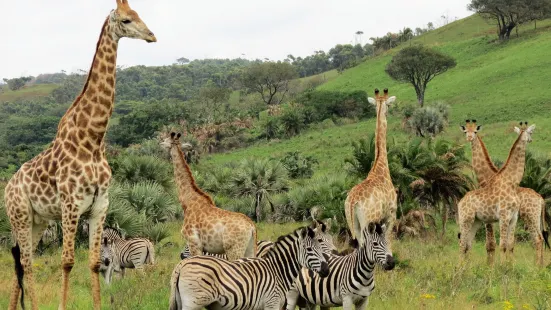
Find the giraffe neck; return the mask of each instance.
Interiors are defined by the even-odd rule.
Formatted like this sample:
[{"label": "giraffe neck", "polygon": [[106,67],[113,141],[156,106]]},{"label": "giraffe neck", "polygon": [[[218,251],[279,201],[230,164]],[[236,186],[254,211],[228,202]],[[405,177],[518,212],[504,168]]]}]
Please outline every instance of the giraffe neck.
[{"label": "giraffe neck", "polygon": [[104,23],[97,43],[96,50],[90,70],[88,74],[87,79],[82,91],[70,107],[62,118],[58,126],[58,130],[56,140],[66,141],[69,140],[75,144],[83,143],[89,149],[99,148],[104,149],[103,142],[109,119],[112,113],[113,109],[115,91],[116,69],[116,63],[118,44],[118,37],[112,35],[111,27],[109,22],[111,17],[109,16]]},{"label": "giraffe neck", "polygon": [[475,172],[479,185],[482,186],[486,184],[498,171],[498,169],[493,163],[489,155],[485,145],[481,139],[477,134],[475,138],[471,141],[472,153],[472,166]]},{"label": "giraffe neck", "polygon": [[385,113],[382,111],[384,102],[380,104],[377,110],[377,118],[375,138],[375,156],[374,163],[372,167],[371,171],[376,171],[377,174],[390,174],[388,166],[387,151],[387,143],[386,139],[387,133],[387,121]]},{"label": "giraffe neck", "polygon": [[171,155],[174,167],[174,173],[176,182],[178,189],[178,197],[184,211],[185,212],[189,209],[195,206],[198,206],[202,208],[207,207],[214,206],[214,203],[209,195],[203,192],[196,184],[190,168],[185,159],[184,154],[179,145],[171,147]]},{"label": "giraffe neck", "polygon": [[506,162],[499,172],[498,172],[501,177],[500,179],[509,184],[515,187],[519,186],[524,174],[526,146],[527,142],[522,138],[525,133],[526,132],[522,132],[517,139],[513,145],[511,149],[508,157]]}]

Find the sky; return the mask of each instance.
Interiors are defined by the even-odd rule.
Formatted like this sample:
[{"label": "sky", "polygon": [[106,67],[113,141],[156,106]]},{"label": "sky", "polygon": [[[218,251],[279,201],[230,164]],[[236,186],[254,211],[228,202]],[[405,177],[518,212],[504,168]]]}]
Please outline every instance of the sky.
[{"label": "sky", "polygon": [[[189,59],[214,58],[237,58],[282,60],[289,54],[305,57],[317,50],[327,51],[336,44],[355,43],[355,31],[363,31],[362,43],[369,43],[368,38],[398,31],[404,27],[424,27],[429,21],[437,25],[442,24],[441,15],[447,15],[452,20],[473,14],[466,7],[470,0],[388,0],[380,1],[358,0],[279,0],[275,1],[253,0],[202,0],[198,1],[172,0],[129,0],[129,4],[156,35],[158,42],[149,44],[143,41],[124,38],[119,45],[118,65],[128,66],[139,65],[170,65],[182,56]],[[4,35],[0,47],[0,79],[64,71],[71,72],[89,68],[102,24],[111,10],[116,7],[116,0],[0,0],[0,27]]]}]

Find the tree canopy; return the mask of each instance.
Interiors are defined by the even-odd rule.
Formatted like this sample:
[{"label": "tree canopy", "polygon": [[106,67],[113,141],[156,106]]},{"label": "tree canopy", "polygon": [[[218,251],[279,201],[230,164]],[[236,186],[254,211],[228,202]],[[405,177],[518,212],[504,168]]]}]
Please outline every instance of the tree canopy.
[{"label": "tree canopy", "polygon": [[244,70],[241,79],[242,85],[250,92],[255,92],[261,95],[263,101],[268,105],[276,105],[282,103],[289,90],[289,82],[293,79],[297,77],[297,73],[294,67],[290,64],[286,62],[263,62],[253,64]]},{"label": "tree canopy", "polygon": [[423,107],[425,91],[429,82],[435,77],[456,66],[456,61],[451,57],[435,50],[419,45],[416,46],[406,47],[395,55],[387,66],[385,70],[389,76],[398,81],[411,83],[414,86],[419,104]]}]

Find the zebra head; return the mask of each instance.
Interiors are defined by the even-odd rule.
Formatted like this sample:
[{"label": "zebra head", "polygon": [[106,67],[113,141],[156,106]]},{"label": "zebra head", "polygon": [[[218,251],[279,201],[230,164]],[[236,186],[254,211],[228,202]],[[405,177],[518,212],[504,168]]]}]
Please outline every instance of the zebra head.
[{"label": "zebra head", "polygon": [[107,237],[104,237],[101,245],[100,252],[100,262],[102,266],[108,267],[114,260],[115,255],[115,251],[113,245],[113,241],[108,239]]},{"label": "zebra head", "polygon": [[362,246],[367,251],[368,259],[373,262],[381,264],[385,270],[390,270],[394,269],[395,265],[395,261],[391,252],[388,246],[388,243],[385,237],[386,225],[381,225],[378,223],[369,223],[367,227],[364,228],[363,233],[363,237],[364,243]]},{"label": "zebra head", "polygon": [[322,248],[320,244],[316,238],[316,233],[311,227],[306,227],[299,230],[299,244],[298,250],[299,262],[301,266],[308,269],[318,273],[322,277],[327,277],[329,274],[329,267],[326,258],[327,255],[323,253]]},{"label": "zebra head", "polygon": [[332,254],[336,254],[339,252],[333,242],[333,236],[329,233],[330,225],[318,220],[314,220],[313,224],[310,226],[316,234],[316,238],[321,248],[323,253],[328,255]]}]

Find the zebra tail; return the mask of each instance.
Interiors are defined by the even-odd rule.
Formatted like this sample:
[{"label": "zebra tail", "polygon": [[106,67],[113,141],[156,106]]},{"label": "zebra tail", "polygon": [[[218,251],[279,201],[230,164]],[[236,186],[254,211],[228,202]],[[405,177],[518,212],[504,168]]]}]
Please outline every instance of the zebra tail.
[{"label": "zebra tail", "polygon": [[179,279],[180,273],[178,272],[174,278],[171,284],[171,294],[170,299],[169,310],[178,310],[182,309],[182,303],[181,296],[179,290]]},{"label": "zebra tail", "polygon": [[[156,264],[155,263],[155,251],[154,246],[152,242],[148,242],[147,251],[148,249],[149,263],[152,265]],[[147,260],[146,258],[146,262],[147,264]]]},{"label": "zebra tail", "polygon": [[15,265],[15,270],[17,279],[21,292],[21,296],[20,300],[21,306],[23,310],[25,309],[24,300],[24,289],[23,285],[24,275],[24,269],[21,263],[21,255],[20,248],[17,242],[16,241],[16,245],[12,248],[11,252],[14,259]]}]

